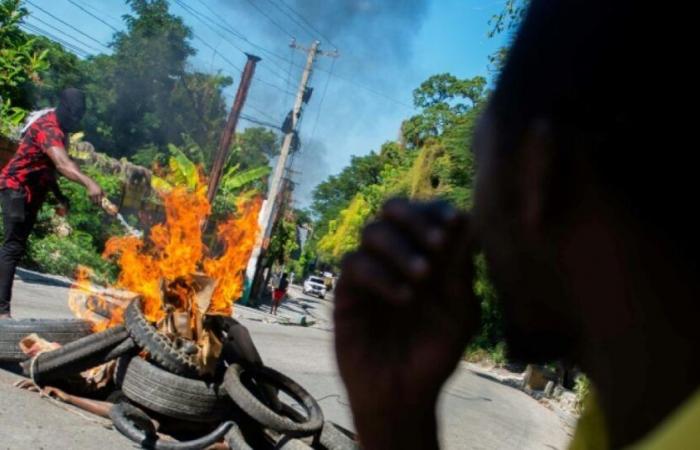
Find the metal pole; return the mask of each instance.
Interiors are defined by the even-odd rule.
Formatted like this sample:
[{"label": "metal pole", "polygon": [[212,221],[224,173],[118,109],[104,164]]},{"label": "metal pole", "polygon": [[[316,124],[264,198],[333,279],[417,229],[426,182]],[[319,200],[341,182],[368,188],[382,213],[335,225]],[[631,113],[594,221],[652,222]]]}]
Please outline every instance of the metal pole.
[{"label": "metal pole", "polygon": [[218,190],[223,171],[230,151],[230,147],[241,111],[245,103],[257,62],[261,60],[258,56],[246,54],[248,58],[243,72],[241,81],[233,104],[225,126],[212,164],[207,193],[207,197],[210,204],[213,204],[214,199]]}]

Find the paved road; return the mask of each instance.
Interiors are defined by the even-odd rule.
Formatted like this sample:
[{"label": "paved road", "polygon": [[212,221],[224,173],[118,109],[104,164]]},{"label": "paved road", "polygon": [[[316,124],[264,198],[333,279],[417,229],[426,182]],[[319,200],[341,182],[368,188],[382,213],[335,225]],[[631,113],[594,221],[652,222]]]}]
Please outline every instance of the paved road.
[{"label": "paved road", "polygon": [[[440,400],[439,409],[441,440],[445,449],[565,449],[569,438],[566,428],[555,414],[521,392],[480,377],[461,367],[448,383]],[[293,288],[290,292],[291,300],[280,312],[291,316],[305,311],[319,320],[320,327],[285,326],[264,321],[268,315],[240,307],[237,312],[249,328],[266,364],[284,372],[301,383],[318,399],[326,417],[350,428],[352,424],[345,393],[338,376],[332,348],[332,333],[322,319],[330,319],[331,303],[308,298]],[[69,413],[34,394],[21,391],[10,385],[18,376],[0,370],[0,449],[86,449],[99,448],[103,450],[130,448],[134,447],[116,432],[83,417]],[[58,282],[51,282],[23,273],[25,280],[16,282],[13,314],[17,317],[71,317],[66,305],[67,289]]]}]

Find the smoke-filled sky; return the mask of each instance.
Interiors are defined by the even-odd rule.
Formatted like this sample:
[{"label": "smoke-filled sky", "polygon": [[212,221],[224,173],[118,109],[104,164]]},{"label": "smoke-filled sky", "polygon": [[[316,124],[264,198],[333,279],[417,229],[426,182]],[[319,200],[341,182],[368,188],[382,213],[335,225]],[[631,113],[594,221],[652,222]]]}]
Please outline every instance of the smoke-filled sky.
[{"label": "smoke-filled sky", "polygon": [[[212,72],[221,71],[234,77],[235,83],[226,93],[231,102],[241,75],[230,63],[242,69],[246,59],[241,50],[262,56],[244,113],[262,121],[280,123],[293,104],[293,96],[286,92],[296,92],[306,58],[304,51],[291,49],[289,45],[293,36],[299,46],[308,47],[314,38],[321,41],[321,49],[330,52],[337,49],[339,57],[319,56],[311,82],[314,93],[304,112],[301,130],[302,149],[293,162],[298,186],[294,197],[299,207],[308,205],[313,187],[329,175],[340,171],[349,161],[351,155],[362,155],[379,148],[384,141],[397,139],[400,122],[413,114],[411,91],[432,74],[449,72],[459,77],[488,76],[488,58],[503,42],[502,38],[488,39],[488,19],[503,7],[505,1],[483,0],[171,0],[171,12],[181,16],[197,37],[191,42],[198,52],[191,60],[192,69]],[[100,42],[109,43],[114,30],[77,7],[82,7],[118,29],[125,28],[120,17],[130,10],[123,0],[33,0],[27,7],[33,15],[27,21],[84,49],[84,42],[96,46],[95,42],[67,27],[37,8],[45,10]],[[238,127],[255,126],[243,120]]]}]

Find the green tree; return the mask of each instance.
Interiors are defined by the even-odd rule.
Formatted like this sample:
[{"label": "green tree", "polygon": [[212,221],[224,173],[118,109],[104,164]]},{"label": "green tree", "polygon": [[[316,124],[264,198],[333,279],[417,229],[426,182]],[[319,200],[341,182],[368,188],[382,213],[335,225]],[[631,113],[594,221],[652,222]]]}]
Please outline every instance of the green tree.
[{"label": "green tree", "polygon": [[297,225],[291,214],[282,217],[276,224],[273,230],[268,248],[266,254],[266,258],[269,266],[275,263],[286,266],[290,262],[292,253],[298,250],[297,235],[296,229]]},{"label": "green tree", "polygon": [[316,235],[321,236],[327,231],[329,222],[337,217],[342,210],[346,208],[358,192],[370,186],[381,184],[383,179],[382,175],[386,167],[398,167],[410,157],[399,144],[390,142],[383,145],[379,153],[372,152],[364,156],[352,156],[350,164],[337,175],[333,175],[316,187],[312,194],[313,200],[311,209],[317,220],[316,225]]},{"label": "green tree", "polygon": [[[506,0],[503,9],[492,17],[489,22],[491,28],[488,33],[488,37],[492,38],[503,33],[508,33],[509,38],[514,35],[525,16],[529,4],[529,0]],[[493,71],[498,73],[505,62],[508,52],[509,44],[500,48],[493,54],[488,57]]]},{"label": "green tree", "polygon": [[240,165],[240,169],[247,169],[269,164],[270,160],[279,153],[280,143],[277,134],[270,130],[262,127],[249,127],[242,132],[236,134],[236,138],[234,143],[231,156],[228,163]]},{"label": "green tree", "polygon": [[[371,153],[364,157],[354,157],[348,166],[335,176],[331,176],[314,191],[315,235],[304,252],[314,252],[322,261],[336,266],[344,254],[358,247],[362,227],[377,214],[381,206],[388,198],[398,195],[424,200],[440,198],[450,201],[459,208],[468,208],[471,204],[475,169],[471,143],[477,118],[483,108],[487,94],[485,78],[460,79],[449,74],[441,74],[430,77],[414,91],[414,103],[421,111],[402,125],[403,143],[386,143],[379,154]],[[475,290],[481,301],[484,326],[474,344],[480,348],[497,349],[502,336],[500,311],[495,292],[488,281],[483,257],[477,260],[477,276]]]},{"label": "green tree", "polygon": [[55,106],[57,104],[60,92],[67,87],[75,87],[84,85],[87,79],[86,71],[90,61],[82,61],[73,53],[66,50],[59,44],[43,36],[34,36],[33,48],[37,52],[46,52],[46,66],[41,72],[41,83],[33,83],[30,96],[32,106],[36,109]]},{"label": "green tree", "polygon": [[23,120],[30,105],[28,91],[30,83],[40,81],[39,73],[47,67],[47,51],[37,51],[34,46],[35,40],[22,31],[19,27],[23,19],[27,14],[27,10],[21,6],[21,0],[0,0],[0,132],[8,133],[8,126],[17,125]]},{"label": "green tree", "polygon": [[422,111],[403,123],[402,128],[403,138],[408,146],[416,148],[421,146],[427,139],[441,135],[461,117],[483,100],[486,89],[486,79],[479,76],[469,79],[460,79],[450,74],[433,75],[414,91],[414,105]]},{"label": "green tree", "polygon": [[361,193],[357,193],[353,198],[348,207],[341,211],[338,218],[330,222],[328,232],[320,240],[317,247],[320,255],[327,261],[338,263],[344,254],[356,248],[359,243],[361,229],[364,225],[372,211],[365,197]]},{"label": "green tree", "polygon": [[113,55],[99,55],[90,59],[84,69],[86,76],[84,87],[88,94],[90,110],[85,120],[86,138],[111,156],[135,156],[139,162],[156,159],[161,155],[167,155],[167,144],[187,146],[189,140],[195,143],[203,150],[205,163],[216,146],[225,118],[225,102],[221,90],[234,82],[229,76],[187,71],[187,60],[196,53],[189,41],[193,34],[180,18],[170,13],[166,0],[127,0],[133,12],[124,16],[127,31],[116,33],[111,45],[114,50]]}]

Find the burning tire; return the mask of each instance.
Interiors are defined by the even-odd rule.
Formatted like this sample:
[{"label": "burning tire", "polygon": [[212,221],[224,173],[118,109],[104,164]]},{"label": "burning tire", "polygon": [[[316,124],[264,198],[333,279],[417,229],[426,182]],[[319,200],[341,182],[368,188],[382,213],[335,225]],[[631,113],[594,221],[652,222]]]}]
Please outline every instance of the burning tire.
[{"label": "burning tire", "polygon": [[127,403],[117,403],[110,409],[110,417],[115,427],[125,436],[135,442],[139,443],[142,448],[148,448],[158,450],[197,450],[206,448],[222,440],[226,434],[235,423],[228,421],[223,423],[210,433],[200,438],[190,441],[184,442],[168,441],[160,440],[150,419],[143,411],[136,407]]},{"label": "burning tire", "polygon": [[[248,415],[267,428],[293,436],[301,436],[313,434],[321,429],[323,424],[323,414],[320,407],[313,397],[298,384],[286,376],[268,367],[262,366],[252,366],[244,368],[237,364],[232,364],[228,369],[224,377],[224,387],[233,401]],[[242,382],[241,377],[243,373],[251,376],[257,382],[269,384],[277,388],[291,397],[303,407],[306,413],[305,420],[296,421],[277,413],[257,399]]]},{"label": "burning tire", "polygon": [[0,320],[0,362],[20,362],[26,360],[27,356],[19,349],[19,342],[29,334],[34,333],[49,341],[59,343],[63,345],[69,343],[92,333],[91,324],[86,321],[74,319],[59,320],[41,319],[22,319],[18,320]]},{"label": "burning tire", "polygon": [[233,406],[225,391],[218,386],[204,381],[187,378],[173,374],[154,365],[139,357],[134,357],[129,362],[120,381],[121,388],[125,396],[135,403],[156,412],[172,418],[196,422],[214,422],[230,415]]},{"label": "burning tire", "polygon": [[75,374],[118,358],[135,350],[136,346],[124,326],[119,326],[95,333],[73,341],[58,349],[37,355],[33,361],[23,363],[25,374],[31,376],[39,382],[71,374]]},{"label": "burning tire", "polygon": [[142,311],[142,304],[139,298],[129,304],[124,314],[125,324],[131,336],[138,345],[149,353],[149,357],[157,364],[170,372],[174,374],[195,378],[198,373],[198,367],[193,356],[177,348],[172,341],[165,336],[157,332],[156,328],[148,322]]}]

